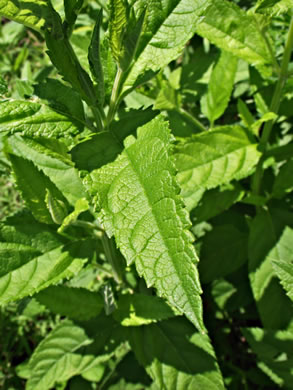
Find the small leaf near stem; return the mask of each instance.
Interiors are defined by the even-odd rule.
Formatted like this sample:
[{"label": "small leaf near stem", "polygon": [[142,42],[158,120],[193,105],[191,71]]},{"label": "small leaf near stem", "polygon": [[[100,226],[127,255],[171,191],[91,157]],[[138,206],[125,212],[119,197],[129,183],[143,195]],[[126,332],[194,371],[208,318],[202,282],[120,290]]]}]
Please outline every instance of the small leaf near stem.
[{"label": "small leaf near stem", "polygon": [[[288,76],[288,68],[293,47],[293,18],[292,16],[289,29],[288,36],[285,48],[278,80],[273,96],[270,107],[270,112],[278,113],[281,102],[282,93]],[[252,193],[255,195],[259,195],[261,190],[261,184],[263,176],[264,170],[263,165],[264,159],[264,155],[267,149],[269,139],[273,128],[274,120],[273,120],[266,122],[260,141],[260,147],[263,153],[263,155],[259,162],[257,166],[256,171],[252,179]]]},{"label": "small leaf near stem", "polygon": [[114,118],[116,112],[117,106],[118,101],[119,103],[119,96],[121,88],[123,76],[123,72],[121,68],[119,67],[118,67],[113,87],[110,102],[109,109],[106,121],[106,126],[108,129],[110,124]]},{"label": "small leaf near stem", "polygon": [[102,244],[105,252],[106,258],[112,267],[115,281],[119,284],[121,284],[123,280],[123,269],[121,261],[122,256],[118,252],[115,246],[114,241],[114,240],[110,238],[104,233],[102,236]]}]

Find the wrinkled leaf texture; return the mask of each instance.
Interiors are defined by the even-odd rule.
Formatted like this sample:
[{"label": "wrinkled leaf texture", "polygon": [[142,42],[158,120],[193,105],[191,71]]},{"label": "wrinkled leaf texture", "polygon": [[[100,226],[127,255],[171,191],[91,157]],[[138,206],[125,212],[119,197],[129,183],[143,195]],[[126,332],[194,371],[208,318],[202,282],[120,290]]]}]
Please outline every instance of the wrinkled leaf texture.
[{"label": "wrinkled leaf texture", "polygon": [[131,136],[126,139],[124,152],[112,163],[92,172],[88,177],[86,182],[92,195],[97,196],[97,204],[104,227],[109,235],[114,235],[119,248],[129,264],[134,262],[139,274],[145,278],[148,286],[155,286],[159,295],[164,297],[182,313],[183,313],[202,331],[204,327],[202,321],[201,290],[195,265],[197,258],[192,243],[192,237],[189,231],[190,224],[188,215],[178,194],[179,188],[175,181],[175,169],[172,163],[168,152],[170,147],[170,133],[166,124],[160,116],[138,129],[138,135],[137,139]]}]

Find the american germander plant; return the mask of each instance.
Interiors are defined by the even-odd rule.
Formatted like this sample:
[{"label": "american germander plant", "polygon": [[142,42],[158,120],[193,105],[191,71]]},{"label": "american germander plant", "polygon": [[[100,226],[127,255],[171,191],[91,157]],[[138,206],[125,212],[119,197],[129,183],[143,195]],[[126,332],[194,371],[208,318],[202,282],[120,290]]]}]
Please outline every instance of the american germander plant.
[{"label": "american germander plant", "polygon": [[292,70],[293,24],[291,20],[292,0],[247,2],[220,0],[120,0],[98,1],[66,0],[0,0],[0,15],[25,25],[45,48],[51,62],[38,77],[26,83],[22,99],[13,98],[3,75],[0,79],[0,126],[2,149],[26,208],[6,218],[0,225],[0,304],[4,305],[17,300],[23,309],[33,304],[37,314],[48,310],[56,315],[56,325],[16,370],[28,390],[65,389],[158,389],[195,390],[288,388],[292,387],[293,338],[292,307],[293,290],[292,137]]}]

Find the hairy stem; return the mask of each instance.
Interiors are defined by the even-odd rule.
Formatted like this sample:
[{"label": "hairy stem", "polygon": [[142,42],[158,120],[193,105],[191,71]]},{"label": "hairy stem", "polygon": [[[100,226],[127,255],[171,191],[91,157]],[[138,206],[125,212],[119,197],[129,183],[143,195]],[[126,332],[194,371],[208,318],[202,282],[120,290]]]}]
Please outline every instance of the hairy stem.
[{"label": "hairy stem", "polygon": [[[280,106],[283,89],[285,85],[288,75],[288,67],[293,47],[293,17],[292,17],[290,25],[287,39],[283,57],[279,77],[273,96],[270,107],[270,111],[277,114]],[[266,151],[268,144],[269,139],[271,134],[274,122],[273,120],[266,122],[263,131],[260,141],[260,145],[263,155],[258,164],[254,175],[252,181],[252,191],[254,195],[259,195],[261,190],[261,184],[263,176],[264,168],[263,170],[264,155]]]},{"label": "hairy stem", "polygon": [[199,120],[197,119],[192,115],[183,109],[181,108],[177,108],[177,112],[181,115],[189,122],[193,124],[196,129],[202,132],[207,130]]}]

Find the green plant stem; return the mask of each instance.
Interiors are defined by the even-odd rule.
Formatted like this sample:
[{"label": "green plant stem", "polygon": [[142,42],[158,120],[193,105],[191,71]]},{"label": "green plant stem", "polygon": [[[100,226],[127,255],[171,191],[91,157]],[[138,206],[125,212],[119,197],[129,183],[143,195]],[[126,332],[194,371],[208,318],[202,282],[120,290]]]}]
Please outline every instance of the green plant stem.
[{"label": "green plant stem", "polygon": [[106,121],[107,127],[108,128],[114,117],[116,112],[117,107],[117,103],[119,99],[119,95],[121,86],[123,73],[122,68],[118,67],[112,91],[110,102],[109,109]]},{"label": "green plant stem", "polygon": [[[287,41],[286,43],[280,71],[279,77],[273,96],[270,107],[270,111],[277,114],[280,106],[283,89],[285,85],[288,75],[288,66],[290,61],[291,53],[293,49],[293,17],[292,17],[289,29]],[[252,193],[255,195],[259,195],[260,193],[264,169],[263,170],[264,155],[266,151],[268,146],[268,142],[271,134],[274,122],[273,120],[266,122],[263,131],[260,141],[260,147],[263,154],[257,166],[256,171],[253,177],[252,184]]]},{"label": "green plant stem", "polygon": [[182,108],[178,108],[175,110],[187,120],[194,125],[196,129],[202,132],[207,130],[199,120],[198,120],[192,115],[183,109]]},{"label": "green plant stem", "polygon": [[105,119],[105,115],[104,114],[97,106],[91,105],[90,108],[93,114],[94,118],[95,119],[98,130],[101,131],[103,130],[104,126],[103,121],[104,123],[103,119]]}]

